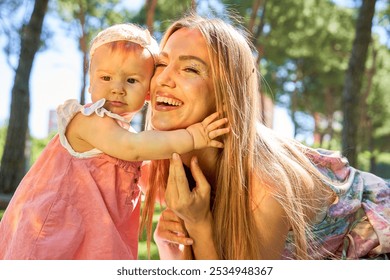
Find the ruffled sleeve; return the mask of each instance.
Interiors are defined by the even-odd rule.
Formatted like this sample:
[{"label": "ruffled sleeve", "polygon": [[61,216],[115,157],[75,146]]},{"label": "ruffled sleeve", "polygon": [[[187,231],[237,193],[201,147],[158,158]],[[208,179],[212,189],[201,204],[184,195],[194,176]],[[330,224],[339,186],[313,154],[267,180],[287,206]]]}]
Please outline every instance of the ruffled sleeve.
[{"label": "ruffled sleeve", "polygon": [[128,125],[129,121],[128,121],[123,117],[113,113],[107,110],[103,107],[106,101],[104,98],[94,103],[83,106],[75,99],[68,100],[62,105],[58,106],[57,110],[58,132],[61,144],[72,155],[78,158],[87,158],[102,154],[102,151],[97,149],[93,149],[89,151],[81,153],[74,151],[67,139],[65,133],[68,125],[75,115],[79,112],[86,116],[90,116],[94,113],[100,117],[104,117],[106,115],[122,123],[126,123]]},{"label": "ruffled sleeve", "polygon": [[117,114],[111,112],[107,110],[103,107],[106,101],[104,98],[103,98],[98,101],[94,103],[81,108],[81,113],[86,116],[90,116],[94,113],[100,117],[104,117],[106,115],[114,119],[118,120],[122,122],[129,123],[125,118]]},{"label": "ruffled sleeve", "polygon": [[83,110],[83,106],[75,99],[65,101],[65,103],[57,107],[57,112],[58,132],[59,138],[62,145],[72,156],[79,158],[86,158],[95,156],[102,153],[102,152],[96,149],[81,153],[74,151],[67,139],[65,133],[68,125],[75,115],[79,112]]},{"label": "ruffled sleeve", "polygon": [[316,167],[329,181],[325,182],[338,194],[344,194],[350,187],[353,181],[356,169],[350,167],[347,158],[343,157],[338,151],[333,151],[322,149],[308,149],[306,155]]}]

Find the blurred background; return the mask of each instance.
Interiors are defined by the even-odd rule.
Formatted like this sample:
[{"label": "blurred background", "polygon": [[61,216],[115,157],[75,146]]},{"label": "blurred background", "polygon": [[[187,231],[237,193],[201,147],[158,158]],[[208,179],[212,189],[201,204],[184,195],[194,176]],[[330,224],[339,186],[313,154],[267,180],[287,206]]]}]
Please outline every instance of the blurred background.
[{"label": "blurred background", "polygon": [[[87,65],[89,42],[98,31],[115,23],[134,22],[147,27],[159,41],[167,26],[174,20],[190,10],[194,10],[203,15],[219,17],[229,21],[228,14],[234,14],[251,35],[257,51],[254,55],[263,78],[261,90],[263,118],[265,123],[279,132],[311,146],[343,151],[353,166],[390,178],[389,156],[390,146],[390,58],[389,54],[390,42],[390,0],[365,1],[358,0],[291,0],[211,1],[147,0],[117,1],[91,0],[49,0],[42,1],[20,0],[1,0],[0,5],[0,155],[2,159],[0,167],[0,192],[12,192],[20,179],[56,131],[55,108],[69,98],[79,99],[81,103],[89,102]],[[141,112],[134,120],[134,125],[138,130],[142,130],[143,116]]]},{"label": "blurred background", "polygon": [[[158,41],[170,23],[190,10],[194,10],[203,15],[222,18],[229,22],[232,14],[241,21],[242,28],[249,32],[257,51],[254,55],[263,78],[261,89],[263,119],[265,124],[280,133],[298,140],[310,146],[341,151],[355,167],[390,179],[390,0],[254,0],[248,1],[196,0],[110,0],[0,0],[0,6],[0,198],[0,209],[4,209],[18,184],[48,142],[57,133],[55,108],[68,99],[77,99],[83,104],[89,102],[87,65],[89,42],[100,30],[115,23],[134,22],[148,28]],[[138,131],[143,129],[144,115],[142,110],[132,122]]]}]

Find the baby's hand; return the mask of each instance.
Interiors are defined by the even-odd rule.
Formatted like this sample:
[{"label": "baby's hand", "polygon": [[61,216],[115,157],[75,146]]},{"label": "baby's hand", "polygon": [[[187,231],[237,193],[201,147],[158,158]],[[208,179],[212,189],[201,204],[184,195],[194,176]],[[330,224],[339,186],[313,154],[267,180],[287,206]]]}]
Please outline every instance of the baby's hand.
[{"label": "baby's hand", "polygon": [[222,135],[226,134],[231,130],[227,127],[219,128],[228,122],[227,118],[224,118],[215,120],[220,113],[216,112],[205,118],[201,123],[197,123],[187,127],[187,131],[190,133],[193,138],[194,144],[194,149],[200,149],[208,147],[224,148],[223,143],[214,139]]}]

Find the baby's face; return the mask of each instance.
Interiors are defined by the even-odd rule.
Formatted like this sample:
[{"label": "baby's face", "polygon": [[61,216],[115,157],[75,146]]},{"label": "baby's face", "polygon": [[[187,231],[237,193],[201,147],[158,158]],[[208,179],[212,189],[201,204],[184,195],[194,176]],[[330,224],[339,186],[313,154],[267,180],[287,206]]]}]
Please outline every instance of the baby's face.
[{"label": "baby's face", "polygon": [[111,50],[107,45],[103,45],[96,49],[91,62],[90,75],[90,86],[89,90],[92,96],[92,101],[95,102],[102,98],[106,98],[105,108],[110,111],[117,114],[135,113],[143,107],[145,99],[149,94],[150,81],[154,70],[154,61],[149,51],[137,45],[128,50],[117,49]]}]

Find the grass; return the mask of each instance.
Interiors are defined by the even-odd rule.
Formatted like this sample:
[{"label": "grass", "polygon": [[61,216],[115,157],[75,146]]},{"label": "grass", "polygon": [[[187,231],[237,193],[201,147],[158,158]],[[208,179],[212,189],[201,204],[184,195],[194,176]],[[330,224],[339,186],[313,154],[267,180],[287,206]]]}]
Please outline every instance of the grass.
[{"label": "grass", "polygon": [[0,210],[0,219],[1,221],[4,211],[4,210]]}]

